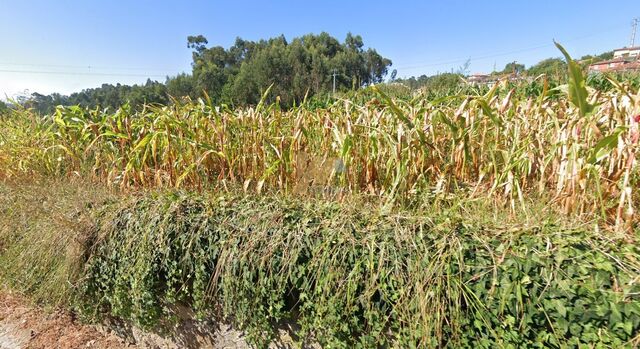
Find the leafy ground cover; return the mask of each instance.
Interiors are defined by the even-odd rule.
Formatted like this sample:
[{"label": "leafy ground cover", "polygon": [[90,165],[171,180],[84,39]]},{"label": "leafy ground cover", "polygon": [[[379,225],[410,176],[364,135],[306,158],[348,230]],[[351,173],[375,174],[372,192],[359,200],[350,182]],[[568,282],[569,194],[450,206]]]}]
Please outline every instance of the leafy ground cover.
[{"label": "leafy ground cover", "polygon": [[[40,296],[44,300],[58,300],[92,320],[110,316],[129,320],[148,329],[171,320],[173,304],[186,304],[203,317],[214,316],[225,318],[247,331],[253,343],[265,345],[273,338],[277,321],[295,321],[300,325],[299,340],[335,347],[399,346],[404,347],[491,347],[570,347],[578,345],[616,347],[637,345],[640,321],[638,248],[629,235],[605,235],[584,223],[569,223],[564,218],[551,214],[545,206],[529,210],[529,218],[485,215],[489,210],[478,203],[422,211],[363,209],[363,201],[298,200],[280,196],[256,196],[164,190],[122,196],[109,194],[94,200],[82,193],[96,192],[96,185],[74,185],[71,193],[61,185],[6,186],[2,186],[5,211],[4,230],[0,240],[5,242],[0,259],[2,281],[11,280],[10,287]],[[15,229],[25,206],[34,208],[29,220],[46,239],[34,239],[28,229]],[[58,207],[56,224],[41,207]],[[63,231],[58,225],[78,221],[76,217],[92,217]]]},{"label": "leafy ground cover", "polygon": [[0,281],[40,302],[70,307],[90,321],[112,316],[150,329],[177,321],[173,306],[185,305],[203,317],[221,317],[244,329],[253,343],[263,347],[273,339],[278,322],[296,322],[300,344],[316,342],[328,347],[637,347],[640,322],[637,202],[640,98],[635,85],[609,77],[606,90],[589,88],[578,66],[567,55],[569,83],[551,89],[544,78],[525,86],[503,81],[490,88],[466,87],[462,92],[435,99],[432,93],[390,98],[389,89],[376,88],[325,105],[305,104],[285,110],[278,103],[264,104],[268,91],[256,107],[231,109],[201,100],[112,111],[74,107],[62,108],[44,118],[27,109],[11,110],[0,117]]}]

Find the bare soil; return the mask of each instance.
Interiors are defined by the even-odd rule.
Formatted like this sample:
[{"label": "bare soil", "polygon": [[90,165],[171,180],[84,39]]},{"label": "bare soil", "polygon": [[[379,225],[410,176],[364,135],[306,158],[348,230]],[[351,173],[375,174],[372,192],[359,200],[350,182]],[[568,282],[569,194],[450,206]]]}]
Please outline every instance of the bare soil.
[{"label": "bare soil", "polygon": [[26,300],[16,295],[0,291],[0,349],[35,349],[54,348],[58,349],[85,348],[136,348],[136,346],[129,344],[114,334],[101,332],[94,326],[81,323],[70,313],[59,310],[48,312],[29,304]]},{"label": "bare soil", "polygon": [[[72,313],[62,310],[45,310],[31,303],[26,299],[5,289],[0,289],[0,349],[74,349],[78,348],[119,349],[123,348],[136,349],[219,349],[247,349],[251,347],[246,343],[243,332],[235,329],[230,324],[206,322],[202,323],[193,320],[187,309],[181,312],[186,318],[181,325],[175,328],[173,333],[169,336],[143,331],[130,325],[114,324],[93,325],[80,322]],[[279,328],[279,338],[268,347],[273,348],[283,348],[290,349],[296,347],[290,335],[290,328]],[[317,344],[311,344],[303,348],[320,348]]]}]

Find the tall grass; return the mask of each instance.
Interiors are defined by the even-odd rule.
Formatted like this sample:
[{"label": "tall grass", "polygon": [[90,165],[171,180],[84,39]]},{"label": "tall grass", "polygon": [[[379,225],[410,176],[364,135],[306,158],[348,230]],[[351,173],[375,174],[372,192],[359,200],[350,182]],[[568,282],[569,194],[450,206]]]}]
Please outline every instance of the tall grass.
[{"label": "tall grass", "polygon": [[4,182],[0,186],[0,285],[21,293],[27,294],[36,301],[52,305],[69,304],[71,295],[82,272],[87,256],[87,251],[91,245],[91,232],[93,225],[92,208],[100,206],[109,199],[117,197],[103,187],[81,181],[68,182],[59,180],[47,181],[46,185],[40,182],[23,180],[19,182]]}]

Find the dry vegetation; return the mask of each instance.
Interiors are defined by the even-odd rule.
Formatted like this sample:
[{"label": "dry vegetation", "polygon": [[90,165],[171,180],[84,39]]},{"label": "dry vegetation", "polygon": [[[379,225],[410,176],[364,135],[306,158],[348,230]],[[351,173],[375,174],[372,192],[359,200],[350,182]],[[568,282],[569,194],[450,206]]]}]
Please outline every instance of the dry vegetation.
[{"label": "dry vegetation", "polygon": [[91,319],[114,315],[151,328],[166,320],[174,303],[186,304],[203,316],[223,316],[248,332],[250,341],[265,345],[274,337],[273,325],[282,319],[298,322],[301,343],[317,341],[330,347],[529,347],[536,345],[556,347],[615,347],[638,345],[640,324],[640,259],[636,242],[639,169],[637,162],[640,114],[640,93],[623,82],[609,81],[615,88],[607,92],[587,89],[578,66],[569,59],[569,83],[551,92],[541,76],[542,90],[535,98],[522,92],[525,87],[502,82],[489,89],[435,99],[421,95],[395,99],[376,88],[320,108],[306,104],[283,111],[277,103],[239,109],[215,106],[205,100],[177,102],[169,106],[147,106],[137,113],[126,107],[113,111],[60,108],[52,115],[43,117],[28,110],[15,110],[0,118],[0,211],[4,216],[0,232],[0,280],[39,299],[70,304]]},{"label": "dry vegetation", "polygon": [[378,198],[385,203],[412,203],[436,199],[462,190],[464,196],[490,198],[524,210],[530,198],[544,196],[565,212],[595,215],[607,220],[607,226],[629,231],[632,225],[637,197],[638,166],[635,157],[638,150],[638,122],[640,111],[638,92],[616,82],[618,89],[609,93],[592,91],[579,98],[548,98],[544,92],[539,98],[522,97],[514,88],[497,85],[486,94],[453,96],[435,101],[418,96],[408,101],[389,99],[382,93],[364,104],[342,99],[324,109],[309,110],[304,105],[284,112],[276,104],[236,110],[214,107],[202,101],[150,107],[134,114],[125,108],[113,112],[60,107],[54,115],[43,118],[23,109],[5,116],[0,126],[0,177],[41,176],[89,176],[109,185],[126,188],[141,187],[239,188],[258,193],[263,191],[362,194]]}]

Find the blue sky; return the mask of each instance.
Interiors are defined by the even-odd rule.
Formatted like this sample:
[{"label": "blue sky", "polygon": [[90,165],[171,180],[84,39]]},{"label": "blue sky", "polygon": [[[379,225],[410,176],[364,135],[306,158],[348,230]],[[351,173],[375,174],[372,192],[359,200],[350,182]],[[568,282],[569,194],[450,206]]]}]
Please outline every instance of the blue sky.
[{"label": "blue sky", "polygon": [[470,58],[470,72],[489,72],[495,66],[501,70],[507,62],[516,60],[529,66],[544,58],[560,56],[552,44],[553,39],[558,40],[575,56],[606,51],[629,44],[632,17],[640,17],[640,1],[563,1],[559,0],[519,1],[420,1],[416,0],[374,1],[292,1],[288,0],[254,1],[237,0],[233,1],[69,0],[0,0],[0,96],[11,96],[26,89],[32,92],[50,93],[55,92],[67,93],[107,83],[140,83],[149,78],[164,81],[164,76],[190,71],[191,54],[186,45],[186,36],[201,34],[208,38],[210,45],[230,46],[237,36],[253,40],[284,34],[287,38],[325,31],[343,41],[347,32],[362,35],[366,46],[374,47],[383,55],[391,59],[400,77],[456,70]]}]

